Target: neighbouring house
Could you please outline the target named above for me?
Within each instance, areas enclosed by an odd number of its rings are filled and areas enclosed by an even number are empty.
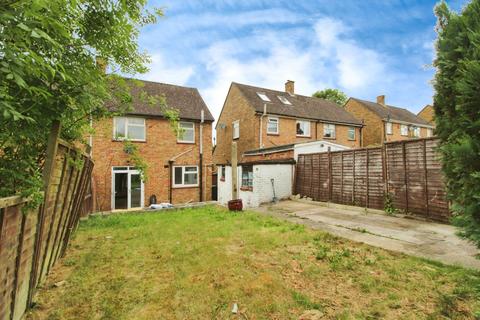
[[[362,123],[343,108],[331,102],[317,98],[295,94],[293,81],[287,81],[285,85],[285,91],[279,91],[236,83],[232,83],[229,90],[216,126],[216,145],[214,153],[214,164],[228,164],[231,160],[231,148],[232,142],[236,141],[238,148],[237,154],[239,159],[246,151],[321,140],[326,140],[348,147],[361,147]]]
[[[434,115],[435,113],[432,105],[427,105],[416,115],[419,117],[423,119],[429,123],[430,124],[435,125]]]
[[[121,115],[94,122],[94,133],[92,137],[92,156],[95,163],[93,174],[93,184],[97,210],[127,209],[148,206],[152,198],[156,198],[157,203],[166,202],[173,204],[211,200],[212,164],[212,124],[214,119],[197,89],[140,80],[140,85],[131,85],[133,104],[131,111]],[[181,129],[176,135],[171,123],[164,115],[161,108],[149,104],[143,97],[145,93],[150,96],[164,96],[167,107],[178,110],[180,120],[178,125]],[[147,180],[143,182],[130,154],[128,142],[137,146],[139,154],[148,165]],[[111,105],[110,110],[115,111],[116,107]]]
[[[377,102],[372,102],[350,97],[345,105],[345,109],[358,119],[362,120],[365,125],[362,136],[363,146],[379,145],[385,142],[427,137],[433,136],[433,132],[434,126],[425,120],[404,108],[399,108],[385,104],[385,95],[377,96]]]

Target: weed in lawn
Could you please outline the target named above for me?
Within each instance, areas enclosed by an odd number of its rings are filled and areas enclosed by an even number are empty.
[[[322,311],[323,310],[323,306],[321,304],[313,302],[305,295],[301,293],[294,291],[293,290],[292,295],[292,296],[295,302],[306,310],[310,310],[313,309]]]

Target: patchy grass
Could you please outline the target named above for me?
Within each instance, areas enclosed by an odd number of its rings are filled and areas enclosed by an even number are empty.
[[[28,315],[29,319],[283,319],[297,319],[305,310],[318,309],[331,319],[447,319],[474,319],[480,309],[480,273],[440,264],[391,252],[346,240],[273,218],[249,212],[231,213],[216,207],[203,208],[143,214],[133,213],[91,218],[81,224],[64,259],[57,264],[44,287],[37,296],[37,307]],[[238,303],[239,314],[231,314],[233,303]],[[66,285],[55,287],[53,283],[66,279]]]

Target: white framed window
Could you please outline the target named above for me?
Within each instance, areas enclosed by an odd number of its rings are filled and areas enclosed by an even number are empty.
[[[145,129],[145,118],[131,117],[114,117],[113,120],[114,123],[113,128],[113,139],[117,140],[145,141],[146,132]]]
[[[400,131],[402,136],[408,136],[408,127],[407,125],[403,125],[403,123],[400,127]]]
[[[220,179],[221,181],[225,181],[226,171],[226,167],[224,164],[222,167],[221,165],[220,172]]]
[[[283,104],[288,105],[292,105],[292,104],[286,97],[282,96],[277,96],[278,98]]]
[[[198,186],[198,166],[173,166],[173,187],[179,188],[184,187],[194,187]]]
[[[266,102],[270,102],[271,101],[267,95],[265,93],[261,92],[257,92],[257,94],[262,100],[262,101]]]
[[[234,139],[238,139],[240,136],[240,131],[239,120],[232,122],[233,131],[232,129],[232,138]]]
[[[267,133],[270,134],[278,134],[279,132],[279,119],[275,117],[268,117],[267,124]]]
[[[420,127],[414,126],[412,128],[412,136],[418,138],[420,137]]]
[[[246,188],[251,190],[253,187],[253,166],[251,165],[246,165],[242,166],[242,173],[241,186],[242,188]]]
[[[355,127],[348,127],[348,140],[355,140]]]
[[[386,130],[386,134],[388,135],[392,135],[393,133],[393,124],[390,122],[386,122],[385,124]]]
[[[335,125],[333,124],[324,124],[324,132],[323,137],[328,138],[335,138]]]
[[[310,137],[310,121],[298,120],[296,122],[296,135],[299,136],[306,137]]]
[[[177,138],[177,142],[186,143],[195,143],[195,124],[192,122],[179,122],[179,130],[180,128]]]
[[[433,129],[431,128],[427,128],[427,137],[432,137],[433,135]]]

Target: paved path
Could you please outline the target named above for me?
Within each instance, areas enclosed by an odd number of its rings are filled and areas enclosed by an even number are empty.
[[[390,250],[402,252],[411,255],[439,261],[447,264],[458,265],[471,268],[480,269],[480,260],[475,258],[475,254],[479,253],[473,245],[455,235],[456,228],[454,226],[399,217],[394,217],[370,212],[366,213],[364,210],[326,207],[317,203],[302,201],[289,201],[280,202],[274,205],[267,205],[260,207],[257,211],[282,218],[294,222],[304,224],[313,228],[323,230],[342,237]]]

